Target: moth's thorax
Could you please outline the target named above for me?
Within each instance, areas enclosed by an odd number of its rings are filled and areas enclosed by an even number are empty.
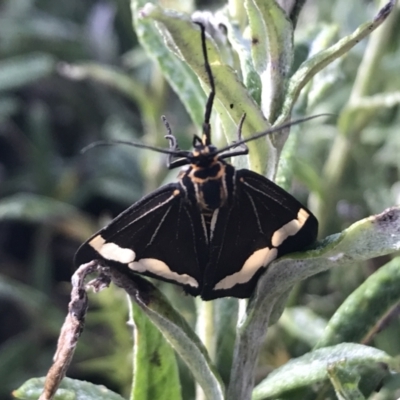
[[[195,202],[202,212],[208,212],[213,211],[225,205],[227,201],[232,199],[232,195],[234,190],[234,186],[233,182],[235,174],[235,170],[232,166],[215,156],[207,162],[199,162],[191,164],[181,177],[181,183],[186,189],[187,195],[190,201]]]

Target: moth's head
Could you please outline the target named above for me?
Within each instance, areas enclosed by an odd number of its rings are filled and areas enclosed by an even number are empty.
[[[204,140],[196,135],[193,141],[193,150],[190,154],[188,158],[189,162],[194,165],[202,167],[206,167],[212,164],[216,161],[217,155],[216,156],[217,148],[213,145],[208,143]]]

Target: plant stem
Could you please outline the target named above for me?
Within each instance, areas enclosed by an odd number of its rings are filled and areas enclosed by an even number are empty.
[[[207,350],[210,357],[211,361],[215,361],[216,349],[216,336],[214,320],[215,311],[214,302],[210,301],[204,301],[196,299],[197,314],[196,331],[197,335],[203,343]],[[198,383],[196,383],[196,400],[207,400],[204,393],[202,389]]]

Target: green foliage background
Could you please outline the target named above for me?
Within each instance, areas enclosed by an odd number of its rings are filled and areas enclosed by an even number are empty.
[[[166,114],[182,148],[189,148],[192,136],[197,130],[177,98],[164,80],[158,68],[138,45],[132,26],[129,2],[125,0],[56,2],[49,0],[1,0],[0,5],[0,398],[7,399],[12,391],[30,377],[45,375],[54,352],[58,333],[66,312],[74,251],[89,235],[142,196],[173,177],[165,168],[165,159],[154,153],[119,146],[95,149],[81,156],[80,149],[98,139],[132,139],[166,147],[160,116]],[[292,193],[315,211],[322,224],[321,237],[340,231],[355,221],[400,202],[400,138],[399,131],[400,73],[399,29],[391,29],[388,21],[387,34],[378,44],[381,51],[375,53],[373,74],[363,79],[364,96],[373,95],[362,108],[355,111],[348,103],[360,78],[359,65],[365,54],[367,39],[355,47],[348,56],[335,62],[315,78],[298,104],[298,112],[306,108],[308,115],[327,111],[339,116],[326,123],[319,121],[299,128]],[[347,296],[390,257],[385,257],[318,275],[295,287],[290,297],[289,308],[280,321],[270,329],[257,374],[259,379],[275,368],[306,352],[315,345],[326,322]],[[68,376],[103,384],[124,396],[129,393],[132,375],[130,353],[132,341],[126,325],[128,311],[124,295],[113,288],[91,298],[87,325]],[[333,41],[350,33],[375,13],[379,5],[370,1],[310,1],[303,9],[296,32],[297,55],[301,60],[318,34],[320,41]],[[228,378],[235,320],[224,314],[225,328],[217,343],[217,363],[223,379]],[[400,353],[398,310],[394,310],[383,330],[373,340],[373,344],[394,356]],[[160,285],[181,313],[194,323],[195,302],[170,285]],[[95,73],[98,65],[108,65],[111,74],[123,72],[133,80],[119,83]],[[193,398],[194,387],[186,368],[181,367],[183,399]],[[393,378],[381,393],[380,399],[395,399],[400,382]],[[169,1],[166,7],[191,11],[196,7],[189,2]],[[74,67],[83,63],[91,69],[90,79]],[[400,23],[398,7],[390,23],[393,28]],[[199,1],[196,9],[211,6]]]

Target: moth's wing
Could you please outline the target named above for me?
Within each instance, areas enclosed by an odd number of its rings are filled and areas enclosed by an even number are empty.
[[[128,268],[132,271],[181,285],[192,295],[198,295],[202,287],[202,277],[208,257],[205,226],[201,216],[196,206],[187,201],[178,184],[174,183],[162,187],[137,202],[118,216],[107,226],[88,239],[78,250],[75,256],[75,265],[77,266],[95,259],[102,259],[108,265],[120,268]]]
[[[202,296],[205,300],[226,296],[245,298],[249,297],[253,291],[260,275],[267,265],[275,259],[285,254],[303,249],[317,239],[318,223],[315,217],[299,202],[287,192],[266,178],[249,170],[238,170],[236,174],[236,191],[233,205],[220,208],[214,218],[213,230],[210,245],[211,250],[210,261],[205,272],[204,285]]]

